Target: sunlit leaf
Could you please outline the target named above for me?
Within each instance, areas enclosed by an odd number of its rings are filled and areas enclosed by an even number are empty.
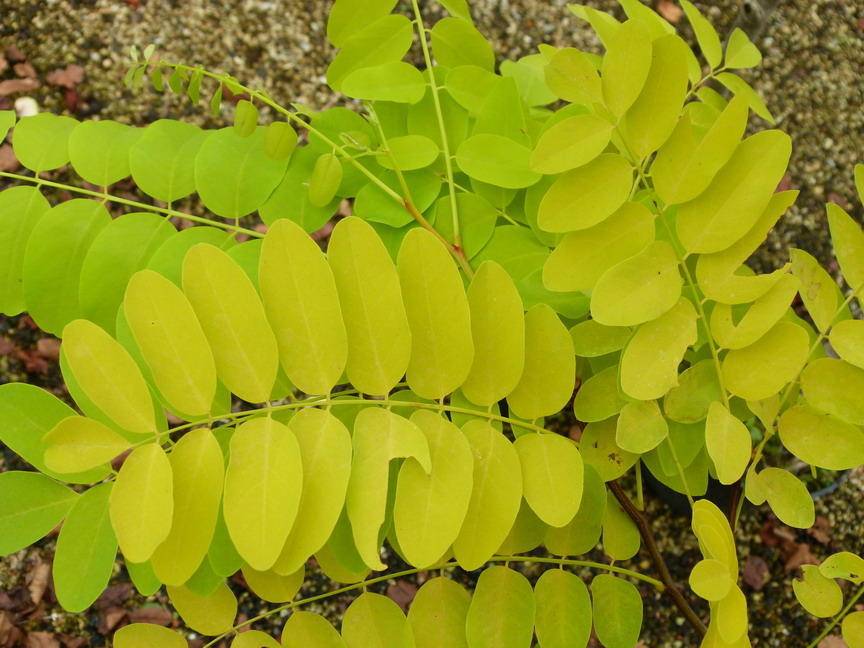
[[[705,430],[706,442],[706,449],[714,464],[719,481],[724,484],[732,484],[742,477],[751,457],[752,445],[750,434],[745,425],[738,419],[724,406],[718,402],[714,402],[709,407]]]
[[[264,571],[272,567],[279,556],[294,522],[300,504],[303,474],[299,444],[292,431],[284,425],[270,418],[256,418],[240,425],[231,438],[229,463],[226,475],[223,509],[230,536],[239,553],[253,568]]]
[[[348,348],[347,375],[353,385],[363,393],[384,395],[400,380],[408,366],[411,350],[411,336],[396,270],[383,244],[370,225],[354,217],[342,220],[333,231],[328,250],[328,258],[333,272],[346,325]]]
[[[175,446],[169,457],[173,476],[173,520],[168,538],[156,549],[151,559],[155,574],[165,584],[176,586],[186,583],[194,574],[205,558],[214,535],[221,498],[224,478],[224,464],[221,450],[215,438],[208,429],[197,429],[183,436]]]
[[[263,402],[269,399],[278,368],[278,354],[275,336],[266,318],[263,306],[254,286],[240,266],[223,251],[209,244],[198,244],[188,252],[183,264],[183,291],[190,302],[213,352],[217,373],[226,387],[241,398],[250,402]]]
[[[600,323],[609,326],[632,326],[656,319],[678,303],[683,282],[678,269],[678,262],[673,248],[663,240],[651,244],[640,253],[615,265],[601,275],[594,288],[591,300],[591,316]],[[628,299],[622,300],[621,295],[627,295]]]
[[[171,529],[174,503],[173,498],[173,478],[170,461],[161,446],[156,443],[149,443],[135,449],[125,460],[110,495],[109,508],[111,522],[124,557],[133,562],[145,562],[151,557],[156,549],[168,536]]]
[[[625,158],[616,154],[610,153],[602,155],[589,164],[570,171],[558,177],[543,198],[539,208],[538,225],[542,230],[550,232],[566,232],[585,229],[594,226],[608,218],[622,206],[629,196],[632,184],[633,170]]]
[[[514,445],[520,460],[522,471],[524,495],[525,499],[541,520],[554,527],[562,527],[572,520],[579,508],[583,491],[584,471],[582,458],[576,446],[568,439],[556,434],[530,433],[519,437]]]
[[[529,648],[532,642],[536,607],[534,593],[528,580],[518,572],[503,566],[495,566],[487,569],[480,574],[468,612],[466,626],[468,645],[472,648]]]
[[[438,577],[425,582],[416,593],[408,614],[408,621],[413,631],[414,643],[417,648],[468,648],[465,630],[466,619],[471,598],[468,592],[460,585],[454,581],[444,577]]]
[[[595,632],[602,643],[609,648],[634,648],[640,634],[643,616],[643,608],[642,599],[637,589],[629,582],[621,578],[606,574],[596,575],[591,584],[591,592],[593,601],[594,623]]]
[[[108,507],[112,484],[102,484],[87,491],[75,502],[64,523],[59,536],[52,570],[54,586],[58,601],[64,609],[73,612],[81,612],[88,608],[104,591],[113,572],[117,549],[117,542],[109,518]]]
[[[677,232],[681,243],[688,252],[709,253],[719,252],[729,247],[744,236],[757,222],[770,201],[775,189],[785,172],[791,153],[791,140],[784,132],[774,130],[760,132],[744,140],[738,147],[729,162],[720,170],[708,189],[696,198],[682,205],[677,212]]]
[[[0,555],[6,556],[32,544],[46,535],[64,518],[76,502],[78,495],[67,487],[42,474],[30,472],[11,471],[0,473],[0,543]]]
[[[212,353],[200,324],[187,298],[176,285],[156,272],[145,270],[133,275],[127,288],[123,306],[126,319],[159,391],[172,407],[190,416],[209,413],[216,391],[216,370]]]

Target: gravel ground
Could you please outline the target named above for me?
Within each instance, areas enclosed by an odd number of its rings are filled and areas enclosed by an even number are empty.
[[[45,109],[143,124],[163,116],[182,116],[206,124],[206,109],[147,91],[132,95],[121,86],[128,46],[155,42],[164,57],[226,71],[286,102],[298,101],[321,107],[334,103],[322,77],[332,53],[323,36],[329,2],[315,0],[0,0],[0,47],[17,47],[40,79],[71,64],[82,66],[85,78],[71,90],[44,83],[28,93]],[[802,247],[831,262],[823,203],[830,199],[850,207],[860,219],[864,214],[854,195],[851,178],[853,164],[864,159],[864,0],[785,0],[761,24],[755,24],[764,3],[741,15],[734,0],[696,2],[725,34],[737,20],[758,31],[766,62],[750,79],[763,92],[781,127],[791,133],[796,147],[786,185],[802,189],[802,196],[757,261],[765,268],[785,262],[788,246]],[[799,646],[801,638],[814,636],[817,626],[793,604],[789,582],[797,564],[826,556],[839,547],[862,552],[862,477],[846,481],[832,497],[817,504],[824,521],[821,534],[798,533],[777,524],[764,510],[747,513],[742,521],[742,561],[754,627],[754,646]],[[532,52],[540,42],[597,48],[587,29],[565,10],[566,0],[472,0],[480,28],[494,40],[500,57],[513,58]],[[50,591],[23,612],[14,607],[14,620],[29,637],[25,646],[101,646],[110,624],[138,613],[162,619],[164,600],[143,601],[130,593],[120,564],[111,594],[87,615],[68,615],[57,609]],[[26,318],[0,321],[0,381],[25,380],[63,392],[57,378],[55,348],[28,325]],[[52,540],[0,562],[0,647],[4,630],[4,593],[12,604],[30,594],[41,566],[51,562]],[[647,592],[645,646],[661,648],[697,645],[672,607]],[[675,577],[686,582],[686,568],[696,560],[695,544],[678,544],[688,521],[659,511],[654,526]],[[259,612],[259,603],[244,595],[242,613],[251,616]],[[324,611],[336,620],[346,601],[336,601]],[[614,3],[610,0],[598,0],[587,3],[608,10]],[[635,568],[651,571],[647,562],[635,563]],[[314,578],[311,589],[324,585]]]

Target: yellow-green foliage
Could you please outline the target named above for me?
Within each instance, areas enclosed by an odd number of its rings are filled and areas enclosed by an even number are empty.
[[[0,440],[39,471],[0,474],[0,554],[27,547],[62,522],[53,573],[59,602],[70,611],[84,611],[105,588],[119,547],[137,589],[149,596],[163,585],[188,628],[219,640],[236,631],[237,600],[225,580],[239,571],[259,598],[294,609],[309,558],[346,591],[430,569],[483,569],[473,594],[445,577],[425,581],[407,614],[387,598],[366,590],[347,608],[340,632],[314,613],[295,611],[285,625],[281,646],[529,648],[585,648],[593,631],[607,648],[634,648],[644,612],[633,578],[670,592],[675,584],[616,566],[578,559],[600,543],[612,562],[637,555],[646,528],[616,481],[642,469],[689,499],[703,560],[692,566],[689,586],[711,611],[703,647],[749,647],[747,602],[740,587],[733,527],[741,508],[724,513],[702,496],[713,478],[800,529],[814,524],[814,504],[804,482],[782,466],[785,451],[818,470],[847,470],[864,462],[864,325],[851,316],[864,284],[864,232],[841,207],[828,205],[828,223],[844,285],[840,286],[807,252],[793,249],[788,265],[757,275],[745,264],[796,198],[796,191],[777,192],[793,146],[769,111],[738,71],[760,64],[761,54],[740,29],[726,43],[688,0],[680,0],[698,41],[701,61],[671,25],[637,0],[621,0],[617,16],[570,4],[604,43],[602,56],[558,45],[496,67],[491,46],[474,27],[466,0],[438,0],[449,15],[426,31],[417,0],[410,19],[394,12],[394,0],[335,0],[326,33],[338,50],[326,74],[332,90],[356,101],[359,109],[288,107],[230,77],[133,51],[126,85],[184,94],[221,116],[223,89],[239,96],[233,126],[210,131],[167,118],[143,128],[43,114],[22,119],[0,112],[0,132],[11,130],[16,157],[37,177],[0,173],[23,184],[0,191],[0,312],[28,312],[41,328],[62,337],[61,369],[78,412],[43,390],[21,384],[0,385]],[[861,584],[864,561],[843,552],[805,570],[793,589],[807,610],[820,618],[840,613],[844,598],[834,578]],[[115,633],[117,648],[181,648],[186,638],[167,629],[134,624]],[[598,569],[589,589],[571,570],[547,570],[534,585],[506,564],[525,560]],[[571,405],[585,425],[579,442],[548,430],[545,420]],[[864,645],[864,612],[849,612],[861,589],[835,619],[852,648]],[[335,224],[324,252],[310,236],[333,217],[345,199],[355,214]],[[67,165],[96,191],[49,181],[43,174]],[[235,636],[234,648],[281,645],[260,631]],[[212,217],[178,212],[172,205],[194,193]],[[143,199],[116,197],[109,186],[131,177]],[[86,197],[50,204],[42,194],[52,187]],[[395,553],[412,568],[377,575]],[[403,60],[412,48],[426,61],[421,70]],[[239,219],[252,216],[268,225],[266,235]],[[855,182],[864,201],[864,167],[858,165]]]

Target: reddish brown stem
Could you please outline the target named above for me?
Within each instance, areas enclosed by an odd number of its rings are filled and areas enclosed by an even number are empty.
[[[645,546],[650,556],[661,581],[666,587],[665,591],[672,599],[675,605],[695,630],[702,636],[706,635],[707,630],[703,622],[687,601],[672,578],[665,561],[657,545],[655,538],[648,521],[641,511],[640,512],[618,482],[613,481],[607,483],[607,485],[625,511],[636,525]]]

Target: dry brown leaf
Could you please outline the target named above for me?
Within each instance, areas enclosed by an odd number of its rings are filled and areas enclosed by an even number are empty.
[[[51,566],[40,561],[28,574],[27,578],[28,588],[31,600],[35,604],[39,604],[42,600],[48,585],[51,572]]]
[[[658,0],[656,7],[657,11],[670,23],[677,24],[680,20],[683,14],[683,10],[674,2],[670,0]]]
[[[172,614],[166,609],[156,605],[147,605],[129,613],[130,621],[134,623],[148,623],[165,626],[170,626],[172,621]]]
[[[37,74],[35,69],[30,63],[26,62],[22,62],[14,65],[13,69],[15,74],[19,77],[26,78],[36,78]]]
[[[48,74],[46,78],[47,82],[54,85],[72,89],[82,81],[84,77],[84,68],[75,64],[70,64],[65,68],[55,70]]]
[[[27,635],[27,648],[60,648],[60,644],[53,633],[41,632],[32,632]]]
[[[404,581],[397,581],[387,587],[387,596],[399,605],[405,613],[409,607],[415,596],[418,588],[412,583]]]
[[[55,361],[59,359],[60,349],[60,342],[58,339],[51,337],[47,337],[41,338],[37,341],[37,353],[42,357],[48,360]]]
[[[0,96],[6,96],[14,94],[30,92],[38,88],[40,84],[37,80],[29,78],[24,78],[22,79],[11,79],[0,81]]]
[[[765,560],[760,557],[751,555],[747,557],[742,572],[742,578],[746,584],[756,591],[761,590],[770,578],[770,570]]]
[[[20,166],[18,161],[14,154],[12,146],[9,144],[0,145],[0,171],[13,172],[17,170]]]
[[[847,645],[841,637],[836,635],[831,635],[826,637],[819,643],[817,648],[848,648]]]

